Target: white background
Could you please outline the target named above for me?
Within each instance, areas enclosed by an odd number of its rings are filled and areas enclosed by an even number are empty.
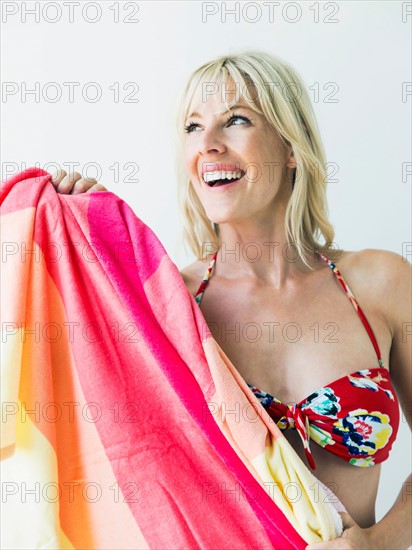
[[[273,2],[273,22],[266,2],[239,2],[237,16],[224,12],[236,8],[235,2],[101,2],[85,2],[73,7],[74,21],[70,22],[70,9],[64,2],[38,2],[37,17],[24,12],[35,9],[35,2],[2,2],[2,76],[3,84],[2,115],[2,179],[27,167],[37,165],[52,172],[51,162],[68,170],[70,163],[77,163],[74,169],[85,175],[96,177],[93,165],[101,167],[99,181],[131,205],[137,215],[153,229],[178,267],[182,268],[195,259],[180,244],[180,220],[177,207],[174,134],[176,98],[187,75],[202,63],[216,56],[245,48],[262,49],[280,56],[295,67],[309,88],[329,162],[337,163],[339,170],[328,189],[330,217],[336,231],[335,242],[346,251],[367,248],[385,249],[406,255],[403,243],[411,243],[411,176],[402,176],[402,164],[411,161],[410,120],[412,97],[402,97],[403,82],[411,82],[411,15],[402,17],[407,3],[394,1],[296,2]],[[383,466],[377,505],[377,521],[389,510],[411,468],[411,441],[406,421],[402,415],[400,430],[389,460]],[[96,82],[103,92],[98,102],[87,101],[87,89],[89,82]],[[122,167],[128,162],[138,166],[137,182],[127,182],[125,176],[131,172]],[[324,88],[328,83],[337,83],[336,104],[326,100],[332,88]],[[122,89],[127,82],[135,82],[134,103],[124,101],[134,88]],[[77,82],[72,103],[65,82]],[[33,90],[38,81],[39,97],[24,94],[24,86]],[[114,163],[120,166],[119,182],[114,182]],[[114,86],[119,86],[119,102],[114,102]],[[52,102],[57,88],[63,95],[59,101]],[[319,98],[312,89],[319,86]],[[320,21],[315,22],[317,9]],[[54,89],[47,85],[56,82]]]

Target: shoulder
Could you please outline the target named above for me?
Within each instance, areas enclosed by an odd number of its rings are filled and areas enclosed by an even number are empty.
[[[365,249],[358,251],[344,251],[339,259],[339,265],[347,269],[351,268],[354,274],[365,275],[369,275],[371,278],[383,281],[387,284],[393,284],[400,283],[407,275],[410,270],[411,265],[402,255],[388,250],[376,249]]]
[[[412,348],[410,341],[412,334],[412,265],[406,258],[399,254],[384,250],[366,250],[361,252],[365,255],[363,259],[357,260],[361,270],[377,281],[377,285],[372,285],[380,308],[384,315],[391,333],[392,339],[389,359],[391,378],[398,396],[404,414],[412,429],[412,418],[408,410],[412,388]]]
[[[365,249],[357,251],[342,251],[342,252],[338,259],[340,265],[350,265],[363,272],[375,272],[376,276],[383,276],[397,277],[399,274],[399,269],[408,264],[407,260],[399,254],[388,250],[378,249]]]
[[[410,307],[412,287],[412,265],[401,255],[392,251],[377,249],[364,249],[359,251],[342,253],[338,266],[339,271],[341,271],[343,277],[351,280],[356,288],[361,289],[363,295],[378,303],[387,321],[393,337],[399,328],[400,319],[405,320],[410,317]]]
[[[188,290],[192,296],[195,296],[209,265],[208,261],[197,260],[180,270],[180,273],[185,284]]]

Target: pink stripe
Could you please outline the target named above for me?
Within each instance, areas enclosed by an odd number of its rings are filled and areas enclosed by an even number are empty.
[[[106,214],[103,220],[100,214],[103,210],[103,201],[106,197],[96,194],[90,204],[89,211],[89,221],[91,229],[91,242],[97,247],[104,250],[105,271],[115,280],[117,293],[127,305],[138,325],[142,329],[141,333],[163,371],[192,418],[194,418],[204,434],[242,485],[252,507],[267,531],[273,544],[279,543],[279,533],[294,547],[299,548],[305,541],[295,532],[287,537],[285,531],[291,532],[291,526],[274,502],[253,477],[231,447],[215,422],[208,408],[203,394],[192,374],[188,365],[182,362],[178,354],[168,345],[161,327],[142,306],[147,300],[139,276],[139,272],[133,264],[122,264],[122,271],[124,278],[117,277],[118,265],[111,259],[109,235],[116,242],[125,242],[125,229],[117,222],[117,215],[113,220]],[[150,267],[158,266],[166,251],[151,230],[141,222],[136,225],[135,216],[126,204],[122,203],[120,209],[124,220],[128,223],[128,235],[133,243],[140,243],[137,253],[143,260],[138,263],[139,269],[151,259]],[[182,279],[175,266],[176,277],[172,277],[172,264],[169,291],[178,307],[185,309],[186,303],[182,305],[181,300],[189,298]],[[255,488],[259,503],[254,497],[251,487]],[[145,270],[143,274],[144,279],[148,276],[149,271]],[[182,336],[185,329],[182,325]],[[156,338],[152,338],[155,330]]]

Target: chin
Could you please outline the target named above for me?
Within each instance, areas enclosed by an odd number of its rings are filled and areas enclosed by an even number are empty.
[[[223,216],[221,215],[209,215],[207,211],[206,214],[211,223],[218,224],[229,223],[233,221],[233,217],[230,215]]]

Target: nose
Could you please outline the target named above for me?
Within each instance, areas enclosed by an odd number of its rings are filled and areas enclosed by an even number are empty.
[[[213,128],[203,130],[200,141],[199,146],[199,153],[205,157],[211,153],[222,153],[226,151],[226,146],[222,135]]]

